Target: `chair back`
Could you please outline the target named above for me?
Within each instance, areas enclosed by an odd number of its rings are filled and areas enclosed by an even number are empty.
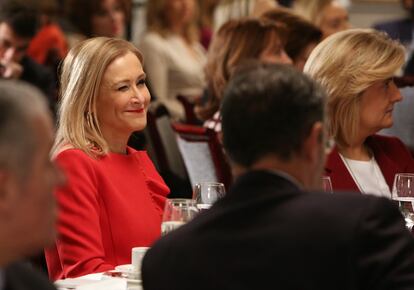
[[[192,187],[198,182],[211,181],[222,182],[228,190],[231,183],[232,179],[231,171],[225,155],[223,151],[222,146],[215,131],[204,127],[180,123],[172,123],[172,128],[176,133],[178,146],[183,158]]]
[[[151,156],[151,151],[155,156],[157,169],[162,172],[169,171],[183,179],[187,178],[186,170],[176,141],[174,132],[171,127],[171,120],[168,111],[164,105],[158,105],[155,109],[151,108],[148,112],[147,123],[147,131],[152,144],[148,150]]]
[[[196,116],[194,112],[194,110],[195,104],[190,102],[185,96],[179,95],[175,98],[183,105],[185,113],[185,123],[195,125],[199,125],[202,123],[201,122]]]

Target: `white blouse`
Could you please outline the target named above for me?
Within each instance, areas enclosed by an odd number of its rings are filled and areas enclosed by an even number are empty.
[[[204,68],[206,61],[206,53],[203,47],[198,42],[194,42],[191,46],[192,52],[185,42],[183,38],[177,35],[173,34],[163,37],[157,33],[153,32],[148,32],[144,36],[139,46],[143,54],[144,60],[144,68],[152,91],[159,102],[165,105],[174,119],[185,119],[184,108],[176,98],[179,94],[189,98],[191,102],[196,97],[200,97],[205,86],[205,79]]]
[[[354,160],[343,157],[340,153],[340,156],[346,167],[359,189],[361,193],[391,198],[391,194],[390,190],[380,169],[374,157],[367,161]]]

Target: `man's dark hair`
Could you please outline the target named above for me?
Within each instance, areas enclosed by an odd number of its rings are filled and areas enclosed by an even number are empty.
[[[26,4],[22,1],[12,0],[7,0],[5,1],[0,1],[0,23],[7,23],[12,29],[17,36],[24,38],[33,38],[37,31],[40,24],[38,12],[32,4]]]
[[[309,133],[311,128],[316,121],[322,121],[324,117],[324,103],[325,95],[321,88],[308,77],[288,65],[256,63],[246,64],[237,70],[228,85],[225,92],[221,110],[222,118],[223,144],[232,161],[246,167],[250,166],[264,156],[272,154],[285,161],[290,159],[294,153],[299,151]]]

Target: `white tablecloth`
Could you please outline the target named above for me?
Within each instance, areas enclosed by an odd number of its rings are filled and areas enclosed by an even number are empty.
[[[55,281],[55,286],[60,290],[74,289],[79,290],[139,290],[143,290],[140,282],[123,278],[110,277],[101,273],[96,273],[83,276],[76,278],[71,278],[60,280]]]

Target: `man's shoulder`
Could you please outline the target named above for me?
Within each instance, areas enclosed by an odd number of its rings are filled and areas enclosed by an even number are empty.
[[[56,289],[45,274],[42,273],[35,269],[31,265],[21,262],[17,262],[19,263],[14,263],[8,266],[4,269],[5,289],[16,290],[44,289],[45,290],[54,290]]]

